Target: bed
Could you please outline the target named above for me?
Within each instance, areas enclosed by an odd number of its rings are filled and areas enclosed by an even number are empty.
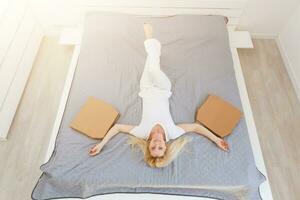
[[[46,162],[50,157],[50,159],[46,164],[42,166],[43,173],[38,182],[32,195],[33,199],[50,199],[50,197],[54,198],[81,197],[95,196],[90,199],[112,199],[141,198],[141,195],[144,199],[163,198],[163,199],[172,198],[171,197],[166,194],[185,195],[184,197],[180,195],[180,199],[189,198],[188,196],[197,196],[197,199],[204,199],[204,197],[214,199],[233,199],[233,196],[225,196],[219,195],[217,191],[213,194],[209,191],[202,191],[198,193],[193,190],[199,190],[199,188],[187,188],[185,184],[182,188],[176,188],[177,192],[167,187],[165,183],[160,185],[160,188],[149,189],[149,186],[143,186],[133,185],[130,189],[118,186],[115,186],[109,190],[102,192],[103,196],[99,196],[100,193],[90,193],[88,188],[79,187],[75,189],[82,192],[82,195],[73,195],[66,192],[67,196],[54,196],[55,188],[52,188],[50,192],[45,196],[42,195],[43,191],[47,190],[49,186],[49,178],[47,184],[41,187],[45,173],[52,178],[59,177],[63,174],[56,173],[50,174],[48,170],[55,172],[55,166],[51,165],[55,160],[59,148],[67,138],[67,134],[58,134],[69,128],[68,127],[68,119],[75,114],[76,109],[70,109],[70,104],[73,104],[78,107],[84,100],[87,95],[96,94],[87,88],[79,92],[74,92],[78,95],[72,95],[72,88],[78,87],[79,82],[76,81],[79,70],[83,70],[81,73],[87,72],[83,66],[90,64],[95,67],[95,65],[90,63],[96,56],[89,57],[89,54],[93,54],[88,46],[92,43],[86,39],[93,35],[94,38],[97,33],[92,31],[90,32],[86,31],[82,41],[76,46],[73,57],[61,102],[56,123],[54,127],[53,134],[46,158]],[[202,26],[214,22],[220,24],[219,28],[222,33],[220,39],[218,36],[207,35],[208,39],[199,43],[208,51],[214,51],[217,55],[221,55],[225,54],[225,57],[229,55],[233,60],[227,59],[228,63],[227,67],[214,69],[220,71],[209,78],[219,79],[225,73],[228,77],[235,78],[232,84],[226,89],[231,90],[235,90],[235,94],[227,94],[228,90],[218,89],[219,83],[215,83],[210,87],[202,88],[203,90],[198,98],[192,102],[193,106],[186,108],[182,105],[182,111],[172,111],[176,122],[183,122],[183,120],[193,121],[192,108],[201,103],[208,92],[215,91],[219,95],[225,97],[236,105],[243,109],[245,116],[237,128],[237,132],[244,134],[245,144],[249,146],[250,152],[252,147],[254,158],[250,156],[249,159],[252,166],[251,169],[254,174],[253,180],[256,179],[259,186],[263,181],[263,183],[260,187],[260,192],[253,192],[253,198],[271,199],[272,198],[266,174],[253,119],[240,66],[237,53],[235,48],[229,48],[228,42],[227,33],[223,34],[225,25],[221,25],[222,19],[221,21],[222,16],[202,16],[200,19],[199,16],[172,16],[174,17],[163,18],[173,24],[173,19],[181,21],[181,25],[185,25],[184,20],[189,19],[189,21],[202,20]],[[133,101],[125,101],[129,104],[123,108],[119,101],[112,102],[114,98],[108,97],[110,94],[107,90],[104,95],[101,94],[100,97],[109,101],[118,107],[124,117],[120,119],[122,123],[137,123],[139,119],[139,115],[137,115],[133,118],[129,118],[137,109],[132,102],[138,101],[134,95],[126,96],[126,99],[130,99]],[[178,60],[173,60],[165,59],[166,62],[162,65],[175,86],[180,88],[183,84],[174,84],[183,81],[180,77],[185,74],[193,74],[193,71],[188,72],[182,68],[183,64],[182,58],[178,57]],[[193,46],[184,46],[185,43],[176,42],[178,38],[182,37],[188,40],[188,37],[183,36],[179,36],[175,34],[167,37],[166,33],[163,32],[169,30],[163,29],[162,25],[156,19],[146,18],[146,19],[153,23],[159,28],[154,30],[164,30],[157,33],[160,38],[167,47],[170,44],[166,51],[173,49],[178,49],[180,52],[180,47],[184,47],[187,53],[189,48],[196,48],[191,44],[195,43],[187,43]],[[127,48],[129,43],[136,48],[136,56],[140,57],[137,62],[130,60],[128,63],[135,67],[138,72],[135,76],[129,76],[134,79],[131,86],[127,88],[135,87],[133,83],[138,81],[139,76],[138,76],[141,71],[143,56],[138,53],[142,50],[136,41],[130,40],[127,34],[121,34],[120,38],[124,37],[125,43],[119,42],[124,40],[118,40],[119,43],[114,43],[115,47],[119,44],[124,46],[123,50]],[[219,39],[226,51],[215,52],[216,48],[210,49],[210,44],[212,38]],[[207,55],[203,54],[200,58],[208,63],[212,67],[221,66],[217,59],[212,63],[211,59],[206,59]],[[90,26],[97,24],[104,21],[98,21],[97,14],[90,14],[89,20]],[[116,147],[119,141],[124,142],[126,136],[119,136],[112,142],[111,147]],[[82,136],[72,133],[74,137],[80,137],[80,139],[72,141],[68,144],[74,146],[78,145],[78,141],[87,139]],[[113,34],[119,34],[116,32],[107,32],[103,29],[100,29],[104,35],[101,37],[107,37],[111,38]],[[103,51],[99,54],[109,52],[112,54],[112,49],[98,47],[97,51]],[[206,141],[206,147],[205,145],[205,140],[199,139],[202,143],[205,151],[205,147],[209,149],[213,146]],[[180,163],[189,162],[182,158],[175,162],[178,164],[172,167],[180,166]],[[89,140],[85,144],[85,151],[92,144],[96,142]],[[128,78],[127,75],[119,74],[118,80],[122,80]],[[111,44],[112,40],[106,40],[109,43],[105,44],[105,40],[101,40],[106,48]],[[80,166],[82,160],[80,160],[72,166],[76,167]],[[120,90],[115,90],[112,95],[120,95]],[[199,78],[204,84],[206,76],[200,76]],[[183,102],[176,102],[176,98],[174,98],[171,106]],[[107,54],[106,54],[105,58],[111,61],[114,59]],[[140,36],[139,40],[143,41],[143,35],[138,33],[134,33]],[[173,56],[169,56],[174,59],[178,52],[173,52]],[[179,113],[186,113],[186,116],[181,118]],[[152,193],[154,194],[129,194],[127,193]],[[194,54],[185,55],[193,59]],[[185,90],[178,89],[177,95]],[[239,139],[232,137],[231,142],[235,144],[234,139]],[[189,29],[193,28],[193,22],[191,22]],[[108,84],[107,80],[103,77],[105,80],[102,84]],[[138,31],[135,26],[130,30]],[[211,71],[206,68],[206,72],[212,74]],[[75,168],[70,168],[66,173],[70,172]],[[108,194],[111,193],[126,193],[128,194]],[[223,78],[224,83],[228,81],[227,78]],[[61,167],[67,163],[60,162]],[[215,153],[215,155],[219,156],[224,154]],[[90,79],[92,80],[96,80],[96,76]],[[197,94],[198,89],[200,88],[194,88]],[[176,43],[176,48],[171,46]],[[115,68],[118,69],[118,64],[116,64]],[[105,74],[106,70],[100,71]],[[176,63],[181,63],[181,65],[176,65]],[[172,66],[172,68],[167,68],[167,66]],[[197,77],[194,76],[191,78],[196,79]],[[207,32],[204,34],[213,33],[211,32]],[[125,73],[128,69],[122,71]],[[191,149],[192,152],[196,150],[195,149]],[[242,169],[234,169],[238,171],[241,170]],[[119,56],[123,55],[119,52]],[[195,65],[193,69],[197,69]],[[255,162],[258,170],[256,170]],[[158,194],[165,194],[162,196]],[[201,33],[196,31],[195,33]],[[100,87],[104,90],[105,88]],[[79,98],[78,93],[81,97]]]

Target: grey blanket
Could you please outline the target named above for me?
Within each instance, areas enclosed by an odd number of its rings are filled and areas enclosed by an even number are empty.
[[[238,199],[233,194],[222,190],[205,188],[204,186],[213,186],[217,188],[243,187],[247,189],[247,199],[256,200],[261,199],[259,192],[259,185],[266,179],[256,168],[252,152],[244,116],[231,135],[225,138],[232,149],[229,153],[222,151],[213,143],[207,139],[194,133],[189,133],[184,136],[192,139],[181,154],[167,167],[158,169],[150,168],[143,160],[142,151],[132,150],[127,143],[128,135],[121,133],[108,142],[99,155],[91,158],[88,154],[88,150],[99,141],[91,139],[71,129],[68,125],[90,95],[112,104],[122,113],[118,123],[133,124],[137,125],[141,118],[142,109],[141,100],[138,96],[139,88],[139,82],[144,65],[146,56],[143,44],[144,40],[143,23],[147,22],[152,24],[155,37],[159,39],[162,45],[161,68],[171,80],[173,94],[170,100],[171,113],[176,123],[194,122],[196,108],[202,104],[209,94],[217,95],[227,100],[242,110],[241,102],[235,76],[226,27],[223,16],[205,16],[187,15],[157,18],[145,17],[140,17],[118,14],[92,13],[87,16],[85,23],[85,29],[78,63],[65,111],[56,140],[55,149],[49,161],[41,166],[42,174],[35,187],[32,194],[32,199],[45,199],[69,197],[75,197],[84,198],[96,195],[112,193],[154,193],[198,196],[229,200]]]

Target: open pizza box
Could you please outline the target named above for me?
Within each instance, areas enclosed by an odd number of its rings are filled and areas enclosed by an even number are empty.
[[[70,125],[71,128],[92,138],[97,139],[102,139],[114,124],[118,118],[119,116],[119,112],[111,105],[101,100],[97,99],[93,97],[88,97],[86,103],[82,106],[80,110],[73,120]]]
[[[198,109],[196,115],[196,120],[199,122],[211,131],[217,135],[223,138],[231,133],[237,125],[242,115],[242,112],[237,108],[233,105],[221,98],[217,96],[213,95],[209,95],[207,99],[205,101]]]

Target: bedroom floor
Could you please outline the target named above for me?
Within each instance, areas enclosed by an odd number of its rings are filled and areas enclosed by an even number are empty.
[[[300,199],[300,159],[300,148],[298,144],[300,124],[295,120],[300,118],[300,105],[297,99],[279,53],[278,49],[274,40],[254,40],[255,49],[240,49],[239,54],[250,100],[264,156],[273,194],[275,200],[285,199],[292,200]],[[61,46],[57,44],[58,39],[54,37],[46,37],[43,41],[29,79],[8,137],[8,141],[0,143],[0,199],[22,200],[30,199],[31,192],[40,174],[39,166],[43,163],[55,117],[72,53],[73,48],[69,46]]]
[[[300,127],[299,121],[300,117],[300,105],[293,88],[275,41],[273,40],[254,40],[254,49],[241,49],[238,51],[242,67],[243,73],[245,77],[246,85],[254,117],[267,170],[269,177],[274,200],[293,200],[300,199],[300,147],[298,144],[300,137],[299,133]]]

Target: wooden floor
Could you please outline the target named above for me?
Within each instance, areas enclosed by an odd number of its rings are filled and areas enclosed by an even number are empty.
[[[300,148],[299,144],[300,140],[300,106],[288,75],[275,42],[274,40],[254,40],[254,49],[241,49],[238,51],[246,84],[251,106],[253,111],[255,121],[269,177],[274,198],[274,200],[300,200]]]
[[[29,200],[34,186],[40,175],[39,167],[43,162],[55,117],[67,72],[73,49],[72,47],[59,46],[57,38],[48,38],[43,40],[32,70],[15,117],[6,142],[0,142],[0,200]]]
[[[300,200],[300,148],[297,144],[300,139],[300,123],[295,120],[300,118],[300,107],[277,48],[274,40],[254,40],[255,49],[247,49],[239,50],[240,57],[252,108],[271,184],[274,195],[274,200]],[[57,45],[57,39],[47,37],[43,42],[38,55],[11,129],[9,135],[8,142],[0,142],[0,200],[25,200],[30,199],[31,192],[40,174],[39,166],[42,164],[50,136],[67,71],[73,48]]]

